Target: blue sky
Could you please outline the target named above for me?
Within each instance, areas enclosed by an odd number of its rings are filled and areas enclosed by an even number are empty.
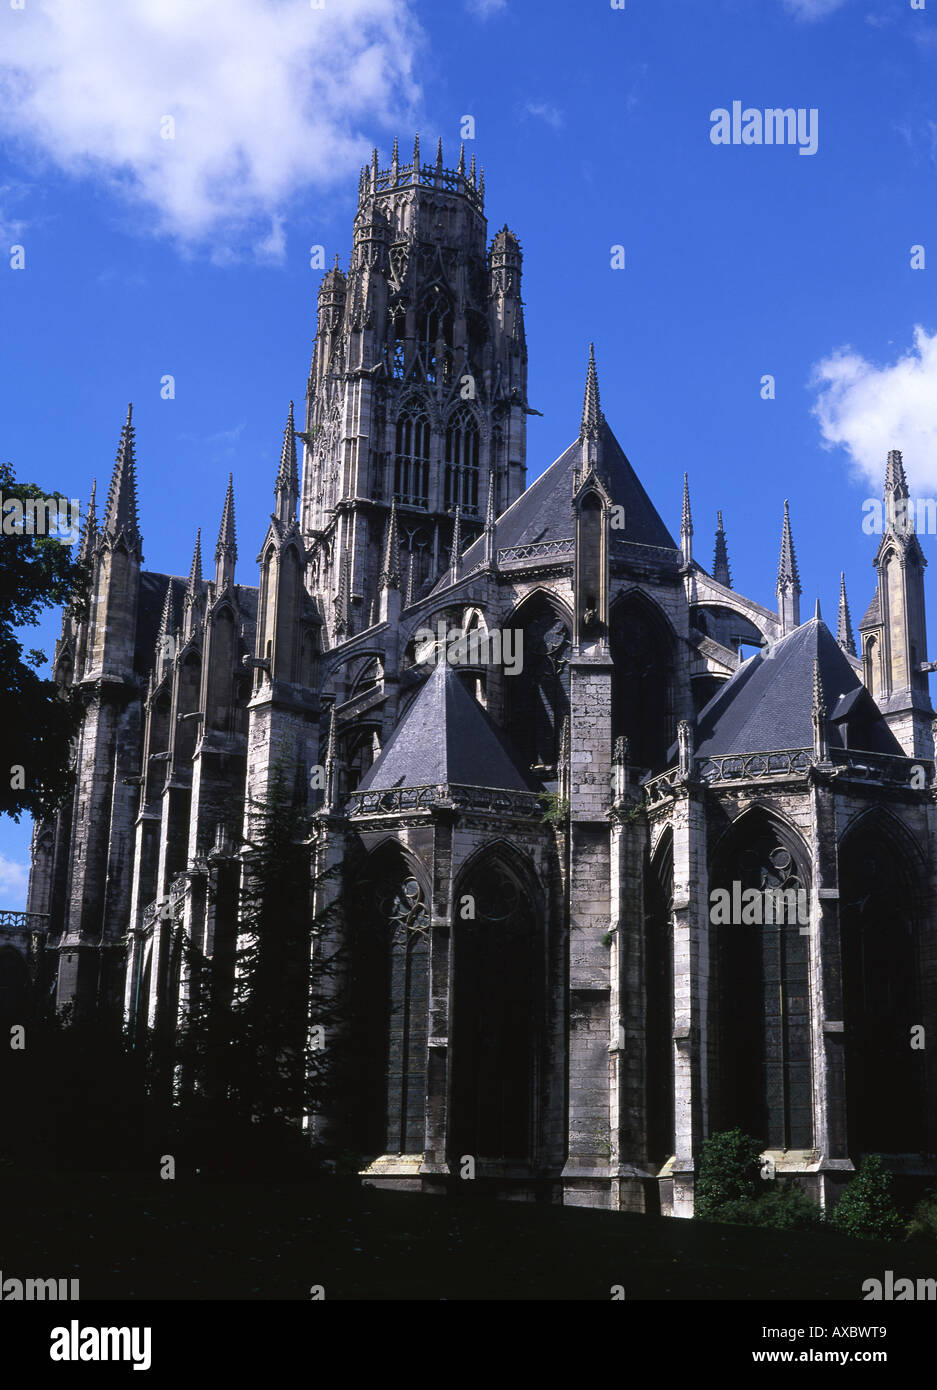
[[[241,582],[254,583],[288,402],[303,399],[321,273],[308,266],[313,244],[347,264],[359,169],[376,143],[384,165],[395,133],[408,152],[415,132],[454,163],[463,116],[474,117],[476,138],[466,146],[485,167],[490,234],[506,221],[523,243],[530,402],[529,479],[539,474],[576,435],[589,340],[595,340],[603,410],[665,520],[676,535],[684,469],[690,473],[697,557],[709,564],[717,507],[723,508],[735,587],[772,607],[783,502],[788,496],[807,609],[817,594],[831,623],[843,567],[856,623],[872,595],[875,540],[861,531],[861,501],[879,492],[887,447],[902,448],[913,493],[937,496],[937,0],[918,11],[905,0],[629,0],[624,8],[543,0],[408,5],[399,0],[327,0],[319,12],[303,0],[82,0],[28,0],[23,10],[0,7],[0,176],[1,452],[21,476],[86,500],[93,476],[104,495],[127,402],[134,401],[141,525],[148,568],[186,574],[199,525],[212,551],[229,470],[235,475]],[[710,112],[738,100],[746,107],[817,108],[819,148],[713,145]],[[21,905],[30,827],[0,821],[0,907]],[[50,620],[29,643],[51,648],[58,623]],[[25,270],[6,269],[12,245],[25,248]],[[937,590],[932,594],[931,653],[937,653]],[[926,269],[911,270],[911,247],[924,246]],[[776,378],[776,399],[761,399],[763,375]],[[625,269],[611,269],[611,247],[625,247]],[[175,377],[175,400],[159,396],[164,375]],[[175,119],[175,139],[160,138],[165,115]],[[921,538],[933,565],[937,541]]]

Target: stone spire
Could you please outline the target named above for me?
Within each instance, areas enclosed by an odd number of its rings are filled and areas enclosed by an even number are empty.
[[[339,796],[339,773],[335,706],[333,702],[330,711],[330,717],[325,766],[326,776],[326,785],[325,808],[328,812],[334,812],[337,808]]]
[[[590,343],[588,364],[580,431],[580,438],[596,438],[603,419],[601,410],[594,350],[594,344]]]
[[[594,351],[594,345],[590,342],[589,357],[579,438],[581,445],[581,478],[597,466],[600,460],[600,432],[604,419],[601,410]]]
[[[392,501],[387,527],[383,565],[380,577],[380,588],[399,589],[400,583],[399,544],[396,502],[395,497]]]
[[[841,572],[837,633],[837,642],[843,650],[852,656],[856,656],[856,650],[845,584],[844,572]]]
[[[202,566],[200,536],[202,531],[198,528],[186,591],[187,596],[197,596],[200,592],[202,581]]]
[[[280,463],[275,486],[276,508],[276,516],[283,526],[287,526],[296,517],[296,506],[299,495],[299,487],[294,418],[294,406],[291,400],[282,446]]]
[[[897,531],[899,535],[907,535],[913,528],[913,517],[909,502],[909,491],[905,473],[901,451],[893,450],[888,452],[884,486],[885,528]]]
[[[101,536],[114,543],[122,536],[129,549],[139,552],[141,547],[137,513],[134,441],[134,430],[132,422],[132,405],[128,405],[127,417],[121,435],[107,500]]]
[[[800,605],[801,587],[791,531],[788,499],[785,499],[783,524],[776,593],[778,598],[778,609],[783,635],[791,631],[800,624]]]
[[[827,710],[821,682],[819,660],[815,657],[813,665],[813,680],[812,719],[814,734],[814,754],[819,761],[828,761],[828,742],[826,722]]]
[[[688,474],[684,472],[684,483],[680,534],[683,563],[689,565],[692,560],[692,545],[693,527],[691,513],[690,497],[688,485]]]
[[[335,600],[335,632],[337,636],[343,636],[350,635],[349,605],[348,594],[349,589],[348,558],[347,553],[340,565],[337,594]]]
[[[186,641],[192,637],[199,623],[202,605],[202,576],[201,533],[200,528],[197,533],[193,556],[183,601],[183,640]]]
[[[89,558],[94,548],[98,533],[96,513],[96,478],[93,482],[88,505],[79,541],[78,557],[81,561]]]
[[[489,472],[489,481],[484,534],[485,541],[484,550],[484,562],[486,568],[492,568],[495,558],[495,477],[494,472],[492,468]]]
[[[452,546],[450,560],[450,581],[454,583],[459,579],[461,571],[461,518],[459,505],[456,505],[453,527]]]
[[[723,514],[720,509],[717,513],[717,528],[715,538],[713,577],[716,581],[728,588],[732,586],[726,539],[723,523]]]
[[[173,580],[168,581],[156,642],[156,670],[161,680],[167,665],[171,665],[175,652],[175,643],[174,634],[176,629],[174,607]]]
[[[414,561],[413,551],[411,549],[409,556],[406,591],[405,606],[410,607],[413,602]]]
[[[218,593],[233,579],[237,553],[234,510],[233,475],[229,473],[229,479],[223,509],[215,553],[215,583]]]

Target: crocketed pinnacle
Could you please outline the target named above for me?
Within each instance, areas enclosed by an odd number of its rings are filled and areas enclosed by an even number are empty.
[[[290,401],[288,417],[285,428],[279,468],[276,479],[275,492],[277,503],[277,514],[281,522],[285,524],[295,516],[295,509],[299,494],[299,488],[293,402]]]
[[[837,642],[842,649],[852,656],[857,656],[845,584],[844,572],[841,572],[841,580],[839,600],[837,631]]]
[[[798,594],[802,593],[791,530],[788,499],[785,499],[783,524],[777,583],[779,589],[789,589]]]
[[[601,411],[594,351],[594,345],[590,343],[588,364],[580,433],[580,438],[596,437],[604,418]]]
[[[380,584],[382,588],[399,589],[400,585],[399,549],[398,526],[396,508],[396,499],[393,499],[388,521],[383,565],[380,577]]]
[[[723,514],[720,509],[717,513],[717,528],[715,536],[713,579],[730,589],[732,585],[726,538],[723,523]]]
[[[884,488],[884,494],[896,497],[909,498],[909,492],[903,462],[902,453],[898,450],[893,450],[888,452]]]
[[[134,430],[132,422],[132,405],[128,405],[126,421],[121,433],[117,455],[109,490],[103,526],[103,534],[115,540],[122,534],[130,546],[138,546],[140,541],[137,512],[134,441]]]
[[[202,569],[201,546],[200,542],[201,532],[199,527],[197,534],[190,571],[187,583],[186,593],[187,597],[195,597],[200,591],[202,580]]]
[[[216,561],[223,558],[230,559],[233,563],[237,558],[237,552],[234,507],[233,480],[233,475],[229,473],[229,479],[222,514],[215,554]]]
[[[685,471],[684,480],[681,522],[681,536],[693,536],[693,529],[691,510],[690,497],[688,485],[688,475]]]
[[[80,535],[78,555],[80,560],[85,560],[90,556],[97,538],[98,531],[96,513],[96,478],[93,482],[87,510]]]

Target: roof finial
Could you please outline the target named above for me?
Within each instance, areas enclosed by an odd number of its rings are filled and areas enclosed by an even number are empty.
[[[380,588],[399,589],[400,585],[399,545],[396,506],[396,498],[392,499],[387,528],[383,567],[380,576]]]
[[[215,552],[216,586],[220,590],[233,576],[237,553],[234,510],[233,475],[229,473],[229,477]]]
[[[202,582],[202,568],[200,538],[202,533],[199,527],[197,534],[189,576],[187,584],[186,594],[190,597],[197,595]]]
[[[723,514],[720,509],[717,513],[717,529],[715,539],[713,577],[716,581],[728,588],[732,587],[726,539],[723,524]]]
[[[441,173],[443,166],[443,148],[441,136],[438,139],[436,157],[436,169],[437,173]]]
[[[856,650],[845,584],[844,572],[841,572],[841,580],[839,600],[837,631],[837,642],[843,650],[852,656],[856,656]]]
[[[275,495],[277,503],[277,517],[283,525],[287,525],[295,516],[295,509],[299,494],[298,470],[295,438],[294,405],[290,400],[288,418],[285,428],[280,462],[275,485]]]
[[[413,154],[413,166],[416,177],[415,181],[419,182],[420,158],[420,140],[419,133],[415,135]]]
[[[455,582],[460,577],[461,565],[461,523],[460,506],[456,505],[453,527],[452,542],[450,561],[450,573],[451,581]]]
[[[476,185],[476,168],[475,155],[473,151],[470,161],[469,181],[473,187]]]
[[[460,150],[457,171],[460,177],[464,178],[465,172],[465,162],[464,141],[460,145]]]
[[[96,477],[93,482],[87,510],[85,516],[79,540],[78,556],[81,561],[87,559],[92,552],[98,531],[96,513]]]
[[[495,512],[495,474],[492,467],[489,471],[489,479],[484,536],[485,540],[484,548],[485,552],[484,561],[486,568],[490,568],[493,564],[494,558],[495,526],[496,517]]]
[[[406,590],[405,607],[411,606],[413,602],[414,562],[414,554],[412,548],[409,553],[408,569]]]
[[[135,473],[134,432],[132,421],[132,405],[128,405],[126,423],[122,429],[104,515],[102,534],[114,540],[123,534],[129,547],[139,551],[141,542],[138,528]]]
[[[776,592],[779,603],[779,615],[781,619],[782,633],[785,634],[800,624],[800,596],[802,592],[791,530],[788,499],[784,499],[784,515]]]
[[[590,342],[589,357],[581,423],[580,438],[596,437],[603,419],[601,410],[594,351],[594,345]]]
[[[688,474],[684,472],[684,481],[680,531],[682,556],[684,564],[689,564],[692,560],[692,542],[693,530],[688,482]]]

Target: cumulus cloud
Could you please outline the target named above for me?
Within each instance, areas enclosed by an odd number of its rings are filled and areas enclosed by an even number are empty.
[[[915,327],[913,347],[891,365],[876,365],[846,346],[815,365],[811,383],[818,393],[813,409],[827,447],[844,447],[859,475],[880,488],[888,450],[901,449],[911,487],[937,490],[937,332],[931,335],[921,326]]]
[[[815,21],[826,17],[843,6],[848,0],[783,0],[784,8],[796,18],[805,21]]]
[[[23,910],[18,905],[25,906],[28,883],[28,865],[10,859],[0,852],[0,901],[4,906],[13,910]]]
[[[528,100],[524,108],[525,114],[541,119],[557,131],[564,126],[564,116],[562,111],[555,106],[545,101]]]
[[[249,244],[261,258],[276,259],[284,252],[283,211],[298,189],[329,189],[368,160],[376,129],[410,123],[420,92],[414,72],[423,36],[407,0],[327,0],[319,10],[307,0],[80,0],[30,0],[29,6],[5,23],[0,65],[0,127],[29,159],[39,154],[70,175],[95,175],[130,199],[151,228],[192,244],[214,240],[230,247]]]

